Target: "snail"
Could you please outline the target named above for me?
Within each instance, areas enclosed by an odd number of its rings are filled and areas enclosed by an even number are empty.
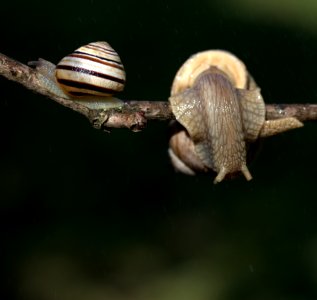
[[[99,41],[88,44],[77,49],[72,53],[63,58],[56,66],[52,63],[41,58],[37,61],[32,61],[28,64],[35,67],[38,72],[38,78],[47,90],[57,96],[73,100],[86,106],[92,109],[106,109],[114,107],[122,106],[123,102],[112,96],[123,90],[125,82],[125,72],[119,56],[115,50],[106,42]]]
[[[248,146],[259,138],[274,135],[278,133],[303,126],[301,122],[295,118],[291,117],[274,120],[265,120],[265,105],[260,90],[254,80],[248,72],[243,62],[234,55],[226,51],[220,50],[208,50],[193,55],[181,66],[174,79],[169,100],[170,105],[177,122],[176,127],[170,139],[168,152],[175,169],[189,175],[194,175],[200,172],[209,172],[213,171],[217,173],[213,183],[221,182],[224,178],[241,171],[247,180],[251,180],[252,176],[248,169],[246,161]]]

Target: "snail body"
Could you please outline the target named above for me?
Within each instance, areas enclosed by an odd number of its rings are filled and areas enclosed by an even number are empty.
[[[113,48],[106,42],[94,42],[76,49],[74,52],[64,57],[56,66],[48,61],[41,59],[37,61],[28,63],[35,67],[39,74],[39,79],[50,92],[58,96],[72,100],[94,109],[110,108],[120,106],[124,103],[120,100],[112,96],[123,90],[125,82],[125,72],[119,56]]]
[[[243,62],[229,52],[218,50],[201,52],[189,58],[178,71],[172,84],[170,102],[171,108],[179,125],[177,130],[173,134],[170,139],[169,155],[176,170],[192,175],[201,172],[213,171],[217,173],[214,183],[221,182],[227,175],[242,172],[248,181],[253,178],[248,170],[246,161],[248,144],[254,142],[261,136],[267,136],[302,126],[301,122],[294,118],[287,118],[275,121],[265,121],[265,105],[259,89],[253,79],[249,74]]]

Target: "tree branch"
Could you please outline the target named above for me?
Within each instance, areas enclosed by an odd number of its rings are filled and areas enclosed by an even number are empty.
[[[37,93],[44,95],[60,104],[73,110],[87,117],[93,126],[98,129],[106,130],[110,128],[128,128],[134,131],[138,131],[144,128],[148,120],[170,120],[174,118],[167,101],[125,101],[123,107],[109,110],[94,110],[72,101],[52,94],[43,87],[40,83],[37,72],[33,69],[0,53],[0,74],[10,80],[18,82],[27,88]],[[317,120],[317,104],[270,104],[266,106],[266,119],[276,119],[288,117],[295,117],[301,121]]]

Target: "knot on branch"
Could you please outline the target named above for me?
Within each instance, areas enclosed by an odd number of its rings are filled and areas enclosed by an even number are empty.
[[[111,109],[109,110],[90,110],[89,117],[90,121],[94,128],[103,130],[108,131],[107,129],[112,128],[127,128],[135,132],[137,132],[145,128],[147,121],[143,112],[138,111],[132,112],[131,111],[127,112],[122,111],[119,109]]]

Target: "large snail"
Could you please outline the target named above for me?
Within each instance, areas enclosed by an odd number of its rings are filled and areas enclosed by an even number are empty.
[[[253,142],[259,138],[273,135],[284,131],[303,126],[301,122],[295,118],[286,118],[275,120],[265,120],[265,105],[258,87],[253,79],[249,74],[243,62],[231,53],[220,50],[211,50],[198,53],[189,58],[181,67],[177,73],[173,82],[169,102],[176,119],[182,126],[178,124],[178,128],[170,138],[169,155],[176,170],[184,173],[193,175],[199,172],[206,172],[213,171],[217,173],[213,183],[221,182],[227,175],[242,172],[247,180],[253,179],[246,164],[246,159],[248,144]]]
[[[44,87],[52,93],[58,96],[76,101],[92,109],[105,109],[120,106],[124,103],[118,99],[112,96],[123,90],[125,82],[125,72],[119,56],[113,48],[106,42],[93,42],[79,48],[72,53],[63,58],[56,66],[42,58],[37,61],[29,62],[29,65],[35,66],[38,73],[38,77]]]

